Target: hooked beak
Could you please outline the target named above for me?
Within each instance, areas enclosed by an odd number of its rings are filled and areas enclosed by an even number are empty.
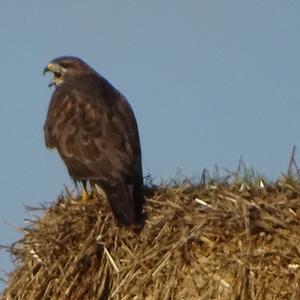
[[[48,72],[50,71],[47,65],[43,70],[43,75],[44,75]]]
[[[43,70],[43,75],[44,75],[49,72],[52,72],[54,75],[53,79],[51,81],[48,85],[48,87],[50,87],[56,84],[55,81],[55,76],[56,78],[57,74],[61,74],[61,67],[58,65],[53,63],[49,63]]]

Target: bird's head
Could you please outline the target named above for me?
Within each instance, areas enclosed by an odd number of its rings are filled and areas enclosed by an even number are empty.
[[[49,87],[53,86],[58,86],[62,84],[79,76],[93,72],[93,71],[85,62],[78,58],[69,56],[65,56],[63,57],[59,57],[54,59],[44,68],[43,72],[44,76],[47,72],[53,72],[53,80],[49,83]]]

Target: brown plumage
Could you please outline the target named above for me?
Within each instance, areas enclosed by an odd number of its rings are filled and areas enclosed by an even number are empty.
[[[71,177],[76,181],[83,182],[84,193],[87,180],[92,185],[98,184],[105,192],[113,212],[119,222],[126,225],[133,224],[141,224],[143,220],[143,206],[144,202],[140,144],[137,123],[133,112],[125,97],[106,80],[80,59],[73,57],[59,57],[50,62],[44,70],[44,73],[50,71],[55,75],[49,86],[54,85],[55,89],[52,96],[44,128],[46,147],[57,149],[67,168]]]

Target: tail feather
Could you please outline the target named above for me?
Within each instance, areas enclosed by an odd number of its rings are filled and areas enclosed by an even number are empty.
[[[104,181],[100,182],[96,182],[93,184],[98,184],[105,192],[110,205],[114,215],[118,221],[120,223],[124,225],[143,225],[144,223],[145,217],[143,213],[144,197],[143,192],[143,188],[144,187],[130,184],[129,185],[120,180],[112,182]]]
[[[137,183],[132,186],[131,192],[131,196],[134,202],[136,221],[136,223],[140,225],[144,225],[145,219],[145,214],[143,210],[145,201],[144,190],[143,183],[141,182],[142,183]]]

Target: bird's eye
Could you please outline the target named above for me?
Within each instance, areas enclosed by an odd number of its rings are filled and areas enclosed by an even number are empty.
[[[65,69],[69,67],[71,65],[68,63],[62,62],[64,63],[60,63],[61,67],[65,68]]]

